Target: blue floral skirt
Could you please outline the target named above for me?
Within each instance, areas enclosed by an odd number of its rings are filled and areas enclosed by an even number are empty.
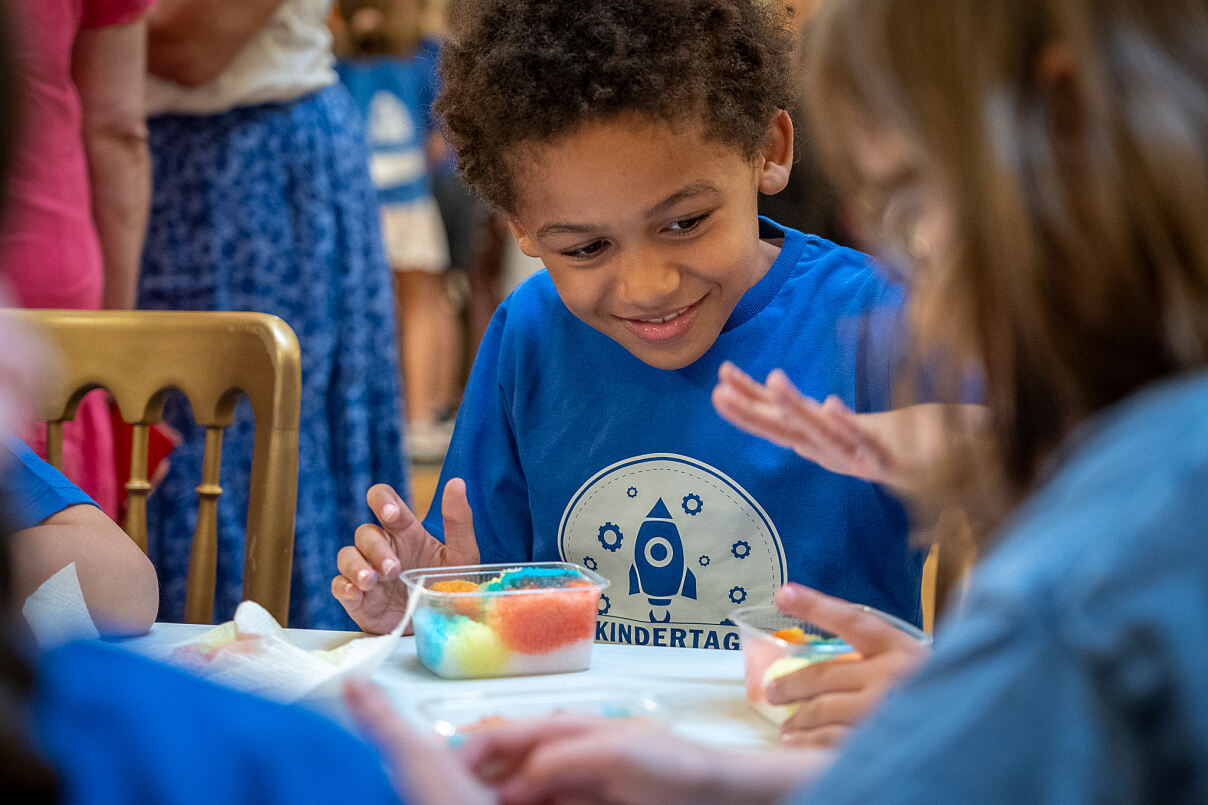
[[[302,389],[298,495],[289,625],[314,628],[355,628],[329,590],[339,548],[352,542],[356,526],[372,518],[364,497],[372,483],[388,482],[410,499],[402,446],[400,386],[391,278],[383,253],[376,196],[370,180],[361,120],[343,89],[337,85],[290,103],[243,108],[212,116],[163,115],[149,120],[154,192],[139,287],[139,306],[150,309],[263,311],[282,317],[296,332],[302,347]],[[160,575],[162,621],[182,620],[190,544],[195,523],[204,431],[193,425],[186,401],[177,394],[165,409],[165,419],[183,432],[184,442],[171,456],[168,476],[148,501],[149,551]],[[244,532],[253,438],[252,410],[245,400],[224,441],[219,510],[219,556],[215,622],[229,619],[241,597]]]

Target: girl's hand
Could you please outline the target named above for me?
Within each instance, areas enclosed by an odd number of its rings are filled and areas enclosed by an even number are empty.
[[[481,782],[495,787],[503,803],[648,803],[652,805],[778,802],[829,763],[829,754],[815,751],[762,750],[748,754],[697,743],[675,735],[659,725],[642,719],[621,719],[562,712],[546,718],[521,721],[485,730],[471,737],[459,755]]]
[[[835,395],[820,403],[801,394],[779,368],[769,374],[766,384],[760,384],[729,362],[724,362],[719,371],[719,382],[713,393],[713,403],[720,415],[738,427],[787,448],[833,472],[876,482],[890,483],[894,480],[896,463],[884,438],[877,414],[854,415]]]
[[[836,634],[856,650],[861,657],[851,661],[831,660],[810,665],[772,681],[766,691],[767,702],[779,705],[798,704],[797,711],[782,725],[781,738],[784,743],[795,746],[834,747],[843,741],[850,730],[878,706],[890,689],[920,666],[930,653],[929,648],[862,607],[790,582],[783,586],[775,595],[775,602],[782,611]]]
[[[344,698],[354,724],[381,753],[402,802],[429,803],[451,802],[461,805],[486,805],[497,801],[493,793],[485,786],[477,782],[442,739],[432,734],[422,735],[411,728],[395,710],[387,696],[373,683],[364,679],[350,679],[345,683]]]

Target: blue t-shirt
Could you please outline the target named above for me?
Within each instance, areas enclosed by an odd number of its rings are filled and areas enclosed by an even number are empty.
[[[370,170],[380,203],[389,205],[410,203],[432,196],[426,160],[426,139],[432,128],[431,107],[434,97],[435,45],[424,43],[412,58],[382,58],[343,60],[335,66],[341,80],[366,121],[366,137],[370,152]]]
[[[1208,416],[1208,373],[1145,390],[1100,416],[1077,433],[1053,464],[1053,477],[1017,513],[973,577],[970,596],[956,620],[938,635],[934,655],[845,746],[838,762],[800,801],[826,803],[1015,803],[1208,802]]]
[[[858,252],[762,220],[761,237],[784,240],[780,255],[762,279],[744,295],[713,346],[698,361],[679,370],[649,366],[566,310],[545,270],[526,280],[498,309],[478,351],[440,481],[465,477],[483,561],[565,560],[585,565],[612,580],[601,601],[598,640],[657,645],[737,648],[737,636],[726,615],[741,604],[768,603],[781,584],[792,579],[919,623],[922,555],[908,545],[906,516],[900,504],[878,486],[833,473],[723,421],[710,402],[720,363],[728,359],[760,379],[780,366],[805,393],[820,399],[833,393],[858,412],[888,408],[902,298]],[[439,491],[424,526],[443,535]]]
[[[309,802],[398,803],[377,753],[331,721],[299,707],[289,707],[213,685],[172,668],[100,643],[73,643],[45,654],[40,660],[34,704],[35,731],[43,752],[59,775],[65,803],[244,803],[262,805]]]
[[[40,458],[25,444],[9,434],[2,434],[0,440],[0,490],[7,505],[11,529],[18,530],[28,528],[72,505],[83,504],[95,504],[88,495],[54,468]]]

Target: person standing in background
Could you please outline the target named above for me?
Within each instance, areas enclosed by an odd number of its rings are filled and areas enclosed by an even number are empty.
[[[150,165],[143,114],[146,24],[142,17],[153,0],[16,0],[14,11],[24,35],[14,45],[21,104],[27,124],[18,140],[8,192],[9,215],[0,234],[0,264],[5,268],[16,305],[29,308],[132,309],[150,196]],[[104,392],[94,392],[83,399],[75,420],[64,425],[64,472],[111,516],[116,517],[119,495],[115,466],[113,433]],[[45,427],[24,436],[45,456]]]
[[[370,152],[370,170],[381,205],[381,221],[387,257],[393,271],[401,359],[405,384],[407,448],[412,460],[439,462],[444,457],[452,432],[452,415],[460,395],[461,334],[457,314],[449,298],[450,249],[440,211],[434,198],[426,160],[426,141],[435,134],[430,112],[435,90],[436,43],[423,37],[426,0],[339,0],[345,43],[336,69],[366,121]]]
[[[302,348],[302,397],[298,502],[289,624],[315,628],[346,628],[352,624],[329,597],[326,567],[368,513],[363,490],[386,477],[409,486],[402,448],[399,378],[392,295],[360,118],[346,91],[338,85],[326,22],[332,0],[160,0],[149,17],[148,122],[154,174],[154,194],[139,286],[139,304],[142,308],[264,311],[280,316],[297,332]],[[193,425],[183,400],[174,400],[164,416],[184,434],[170,471],[148,509],[150,549],[160,573],[162,620],[182,617],[190,538],[196,518],[195,484],[202,458],[203,433]],[[244,404],[224,439],[222,475],[224,492],[219,505],[219,579],[214,618],[228,619],[241,598],[243,531],[253,435],[251,408]]]

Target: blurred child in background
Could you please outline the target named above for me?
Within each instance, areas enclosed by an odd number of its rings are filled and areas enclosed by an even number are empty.
[[[370,170],[381,206],[381,221],[387,257],[394,272],[400,356],[405,383],[407,449],[413,460],[441,460],[453,429],[448,412],[456,407],[460,369],[460,327],[445,283],[451,257],[445,230],[434,196],[427,163],[436,56],[436,43],[424,38],[426,0],[341,0],[338,7],[342,18],[343,57],[336,69],[365,118],[370,152]]]

